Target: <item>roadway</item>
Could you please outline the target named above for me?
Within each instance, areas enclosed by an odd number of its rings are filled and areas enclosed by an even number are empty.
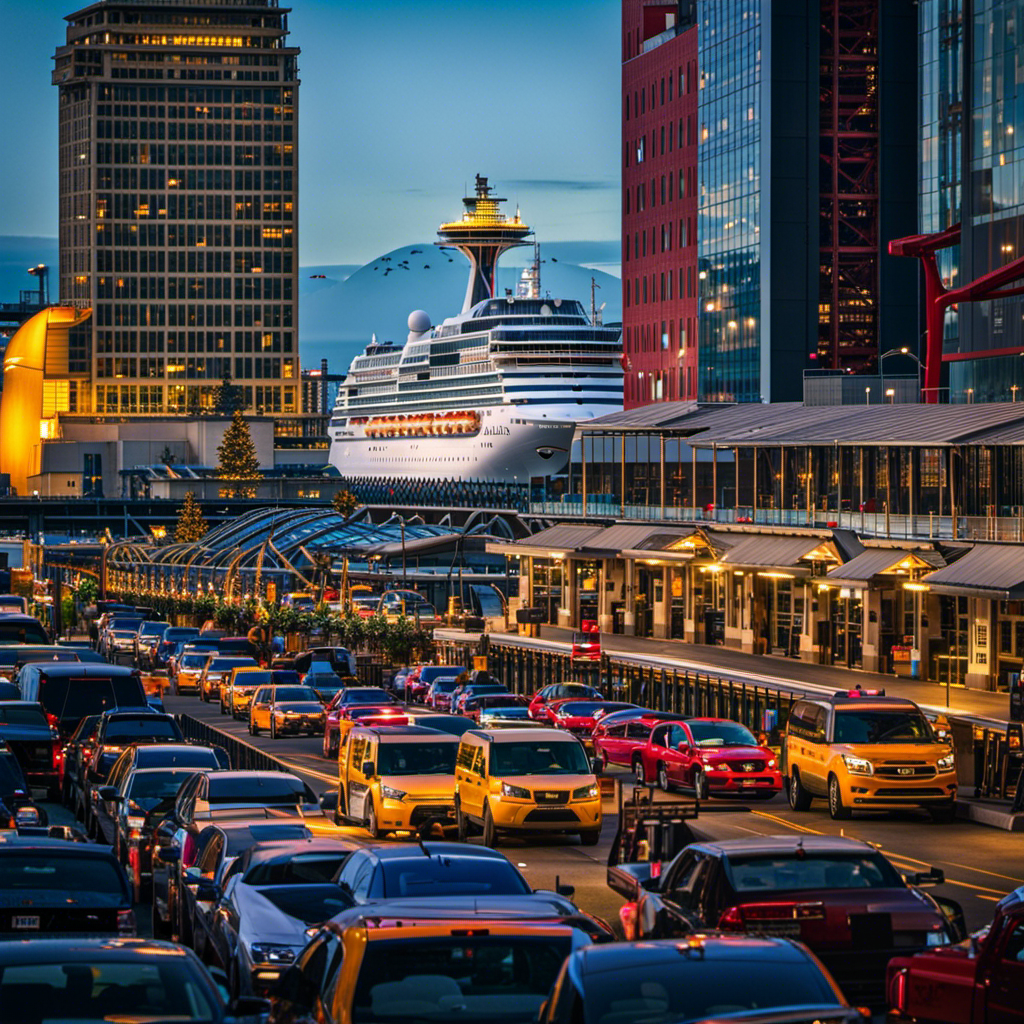
[[[938,866],[945,872],[946,882],[933,891],[962,903],[969,928],[976,929],[991,921],[994,902],[1018,886],[1024,886],[1024,838],[1018,833],[1010,833],[964,821],[935,825],[924,813],[908,812],[896,815],[862,815],[844,823],[832,822],[823,801],[818,801],[805,813],[792,812],[783,796],[751,806],[723,799],[704,802],[694,830],[704,839],[748,838],[752,835],[844,835],[876,843],[898,868],[908,873]],[[503,841],[500,848],[520,869],[534,888],[552,888],[556,877],[576,887],[576,903],[585,910],[615,923],[622,900],[605,885],[606,864],[616,827],[615,801],[606,800],[603,836],[597,847],[581,848],[575,840],[541,839]],[[322,758],[320,737],[285,737],[273,741],[265,734],[249,738],[246,724],[221,715],[218,704],[168,693],[164,701],[168,712],[189,715],[255,745],[280,760],[319,793],[337,786],[335,764]],[[632,777],[621,775],[628,785]]]

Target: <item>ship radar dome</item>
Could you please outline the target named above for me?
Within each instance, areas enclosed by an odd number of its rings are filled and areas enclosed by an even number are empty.
[[[408,328],[410,332],[421,334],[431,330],[431,320],[429,314],[423,310],[415,310],[408,316]]]

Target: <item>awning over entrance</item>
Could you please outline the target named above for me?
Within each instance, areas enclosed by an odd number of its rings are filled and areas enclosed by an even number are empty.
[[[652,548],[656,550],[693,535],[695,527],[674,529],[663,525],[637,524],[615,524],[588,538],[581,546],[581,553],[598,557],[615,557],[624,551]]]
[[[1024,598],[1024,545],[978,544],[951,564],[922,577],[929,590],[940,594],[981,597],[997,600],[1007,600]]]
[[[915,552],[899,549],[885,548],[883,549],[867,549],[843,565],[829,571],[826,577],[827,582],[856,589],[868,589],[873,578],[879,575],[910,579],[912,575],[929,571],[935,568],[935,552],[928,552],[928,560]]]
[[[583,526],[576,524],[559,524],[548,528],[518,542],[500,543],[491,542],[487,544],[487,552],[533,556],[541,558],[563,558],[573,553],[590,538],[602,532],[603,528],[598,526]]]
[[[761,535],[743,538],[719,559],[723,565],[777,572],[789,576],[809,576],[812,561],[838,562],[838,557],[832,545],[824,538],[812,536],[794,536]]]

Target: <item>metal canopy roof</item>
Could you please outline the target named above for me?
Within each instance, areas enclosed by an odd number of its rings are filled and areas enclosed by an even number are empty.
[[[939,447],[965,443],[1024,444],[1024,402],[942,405],[909,404],[885,405],[805,406],[801,403],[747,404],[724,406],[700,406],[683,402],[669,402],[611,414],[582,423],[579,428],[583,433],[662,432],[686,435],[690,444],[697,448],[796,445],[821,446],[838,444]]]
[[[937,570],[922,578],[932,592],[952,595],[986,597],[998,600],[1018,599],[1024,596],[1024,546],[1004,544],[979,544],[951,564]]]
[[[656,536],[674,535],[672,539],[681,539],[692,534],[693,528],[674,531],[661,524],[637,524],[619,523],[605,529],[582,544],[580,549],[583,553],[607,557],[618,555],[621,551],[642,548],[650,540]]]
[[[576,551],[589,538],[602,531],[602,527],[567,523],[549,527],[521,540],[512,543],[488,545],[488,551],[503,553],[515,553],[544,555],[553,552],[559,556]]]
[[[874,576],[899,568],[902,563],[906,563],[903,574],[909,579],[911,569],[928,570],[934,567],[934,558],[925,559],[920,552],[910,551],[892,548],[870,548],[843,565],[831,570],[827,575],[827,580],[866,590]]]
[[[761,535],[746,537],[724,554],[720,560],[722,564],[757,569],[776,569],[802,575],[809,571],[810,565],[802,560],[828,541],[814,536]]]

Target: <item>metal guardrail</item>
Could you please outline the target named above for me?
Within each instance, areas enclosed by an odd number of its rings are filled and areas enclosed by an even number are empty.
[[[205,722],[186,714],[178,714],[176,719],[186,739],[205,745],[222,747],[228,754],[232,768],[238,770],[279,771],[294,774],[294,769],[286,765],[261,749],[228,733],[224,732]]]

